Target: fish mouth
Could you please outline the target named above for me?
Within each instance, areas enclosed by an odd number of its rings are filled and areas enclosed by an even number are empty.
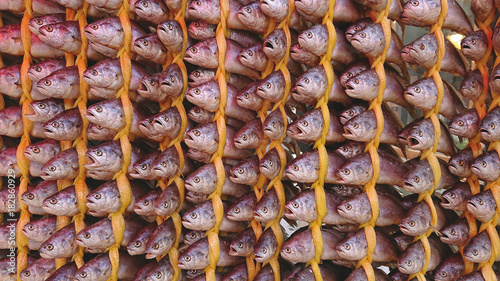
[[[187,52],[186,52],[184,56],[185,60],[186,58],[191,59],[192,59],[191,55]]]
[[[399,227],[401,231],[402,232],[407,235],[411,235],[411,231],[408,229],[407,228],[407,227],[401,224],[400,223]]]
[[[489,136],[490,132],[488,131],[489,130],[483,127],[480,128],[480,133],[488,134]]]
[[[92,155],[88,154],[85,155],[86,159],[86,164],[83,166],[88,167],[92,167],[97,166],[98,162],[96,160]]]
[[[456,163],[449,163],[448,166],[449,164],[449,169],[453,169],[452,168],[456,170],[457,168],[455,164]]]
[[[356,135],[349,127],[345,126],[344,129],[345,133],[342,135],[347,138],[352,137],[356,137]]]
[[[138,91],[145,92],[149,91],[148,84],[146,82],[142,81],[140,85],[140,89],[139,87]]]
[[[471,49],[471,48],[468,44],[464,44],[460,47],[463,49]]]
[[[269,168],[267,164],[264,163],[260,165],[259,168],[260,168],[264,169],[269,170]]]
[[[416,138],[414,137],[410,137],[409,140],[409,145],[412,146],[416,146],[420,144],[420,141]]]
[[[444,207],[450,206],[451,204],[451,203],[448,199],[448,198],[442,196],[441,198],[442,202],[440,204]]]
[[[37,115],[35,109],[32,104],[29,104],[29,108],[30,112],[29,112],[24,115],[28,117],[35,116]]]
[[[269,41],[267,41],[264,43],[264,47],[267,48],[274,49],[274,47],[272,43]]]
[[[288,216],[293,216],[294,214],[292,210],[291,210],[289,206],[285,206],[285,211],[284,209],[285,213],[285,216],[290,217]]]
[[[481,169],[476,165],[472,164],[474,165],[471,165],[471,170],[473,170],[476,172],[473,174],[479,174],[481,173]]]
[[[353,87],[351,83],[346,83],[346,90],[354,90],[355,89],[354,86]]]
[[[235,256],[238,254],[238,253],[235,248],[231,245],[230,247],[229,254]]]
[[[289,126],[289,128],[287,130],[287,134],[291,135],[291,136],[304,134],[303,130],[298,126]]]

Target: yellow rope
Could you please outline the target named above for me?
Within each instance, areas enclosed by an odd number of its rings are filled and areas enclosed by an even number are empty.
[[[217,176],[216,188],[209,197],[212,201],[215,218],[215,225],[207,233],[209,245],[209,264],[206,269],[206,281],[216,281],[215,272],[220,255],[220,245],[218,235],[220,225],[224,215],[224,211],[221,198],[222,192],[222,187],[225,181],[225,172],[222,160],[223,152],[226,140],[225,108],[227,101],[227,86],[225,64],[225,59],[227,46],[226,37],[230,34],[226,26],[226,21],[229,14],[229,4],[228,0],[220,0],[220,21],[218,24],[216,32],[216,39],[218,51],[218,69],[215,77],[218,81],[220,97],[219,107],[215,115],[214,120],[216,122],[219,139],[218,147],[211,160],[215,165]]]
[[[123,86],[116,95],[121,99],[124,112],[125,125],[117,134],[114,138],[120,140],[121,147],[123,155],[123,164],[122,169],[115,174],[114,179],[116,179],[117,184],[120,194],[121,207],[117,212],[110,214],[115,241],[114,245],[109,248],[109,257],[112,267],[111,275],[109,279],[114,281],[119,280],[117,276],[119,265],[119,249],[123,239],[125,228],[123,214],[130,203],[132,198],[130,183],[127,177],[127,169],[131,160],[131,145],[129,139],[133,110],[131,102],[128,95],[132,72],[130,55],[131,53],[130,47],[132,39],[132,33],[130,17],[129,4],[129,0],[124,0],[118,14],[124,33],[123,45],[118,53],[123,77]]]
[[[316,108],[321,108],[324,122],[321,138],[315,142],[314,148],[318,149],[319,157],[319,165],[318,180],[312,184],[311,189],[315,189],[315,198],[317,209],[317,217],[315,221],[310,224],[315,250],[315,256],[310,262],[316,281],[322,281],[321,271],[318,265],[321,261],[321,256],[324,248],[321,230],[322,220],[327,211],[324,184],[328,166],[328,155],[325,147],[326,139],[330,125],[330,114],[328,106],[328,97],[334,82],[334,74],[331,62],[331,53],[335,46],[337,38],[335,28],[332,21],[335,1],[329,1],[329,6],[326,14],[323,19],[323,24],[326,25],[328,33],[328,43],[327,50],[320,63],[325,70],[327,81],[327,87],[323,96],[317,103]]]
[[[30,66],[32,62],[32,58],[30,53],[31,45],[31,33],[28,27],[30,19],[33,19],[32,0],[25,0],[25,10],[21,24],[21,37],[23,45],[24,55],[20,73],[23,92],[21,98],[20,103],[22,107],[23,134],[16,154],[17,161],[21,175],[21,181],[19,187],[19,194],[23,194],[27,190],[27,186],[29,182],[29,167],[30,161],[25,157],[24,152],[25,148],[30,144],[30,132],[33,125],[31,121],[27,119],[25,114],[29,112],[29,103],[32,101],[30,93],[31,87],[31,81],[27,74]],[[17,278],[19,281],[19,274],[27,265],[28,243],[28,239],[22,231],[25,224],[29,223],[30,217],[27,207],[22,201],[19,195],[19,202],[21,213],[17,226],[16,235],[16,239],[18,248],[17,263]]]
[[[72,218],[75,225],[75,230],[77,233],[85,228],[84,218],[87,210],[86,201],[86,197],[89,192],[85,181],[86,179],[86,170],[84,166],[86,161],[85,154],[87,150],[87,137],[86,133],[89,122],[84,116],[86,114],[87,94],[89,87],[83,79],[83,73],[87,67],[87,55],[88,41],[84,33],[84,29],[87,24],[87,17],[88,4],[86,1],[75,15],[74,19],[79,22],[81,38],[81,50],[77,57],[75,62],[78,68],[80,80],[80,95],[75,102],[74,106],[78,107],[81,116],[83,121],[83,125],[82,132],[78,138],[74,141],[73,145],[77,150],[79,162],[79,172],[74,180],[74,184],[78,202],[79,213]],[[76,264],[78,268],[84,265],[83,257],[84,253],[84,247],[79,246],[78,251],[73,255],[72,259]]]

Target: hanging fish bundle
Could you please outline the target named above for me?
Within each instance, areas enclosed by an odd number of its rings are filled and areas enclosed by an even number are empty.
[[[368,1],[276,0],[247,1],[227,0],[109,0],[17,0],[0,2],[0,174],[3,183],[0,192],[0,280],[93,280],[357,280],[497,280],[494,263],[500,259],[500,241],[496,226],[499,220],[500,136],[500,69],[495,54],[500,51],[500,29],[493,23],[498,5],[492,1],[471,1],[473,23],[455,0]],[[407,26],[418,27],[426,33],[409,43],[401,36]],[[442,32],[463,35],[459,46]],[[403,123],[395,110],[409,114],[411,121]],[[468,144],[464,147],[457,142],[466,139]]]

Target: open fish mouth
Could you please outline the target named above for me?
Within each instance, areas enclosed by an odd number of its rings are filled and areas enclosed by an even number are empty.
[[[416,146],[420,144],[420,142],[417,138],[413,137],[409,137],[411,138],[408,138],[409,142],[409,145],[412,146]]]
[[[443,196],[441,199],[442,200],[441,205],[444,206],[448,206],[452,203],[448,200],[449,199]]]
[[[274,49],[274,47],[272,43],[269,41],[267,41],[264,43],[264,47],[267,48]]]
[[[291,134],[292,135],[300,135],[304,134],[304,131],[298,126],[291,126],[287,129],[287,133]]]
[[[86,159],[86,163],[85,166],[87,167],[91,167],[98,166],[98,161],[96,161],[96,160],[92,155],[88,154],[85,155]]]

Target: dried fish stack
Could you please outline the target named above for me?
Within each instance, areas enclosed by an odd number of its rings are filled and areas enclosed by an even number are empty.
[[[500,240],[496,227],[498,220],[500,161],[499,59],[500,28],[492,29],[497,7],[493,1],[471,1],[472,22],[456,0],[369,1],[275,0],[250,1],[238,0],[15,0],[0,2],[0,174],[2,186],[0,193],[0,280],[76,280],[81,281],[132,280],[498,280],[493,263],[500,259]]]

